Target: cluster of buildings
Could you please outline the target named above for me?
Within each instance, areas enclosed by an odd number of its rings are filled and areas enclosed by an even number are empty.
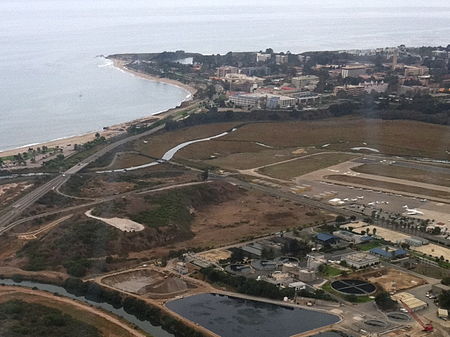
[[[279,109],[295,107],[298,101],[298,99],[294,97],[285,96],[266,93],[240,93],[230,97],[228,100],[236,106],[247,108],[261,108],[274,109],[281,108]]]

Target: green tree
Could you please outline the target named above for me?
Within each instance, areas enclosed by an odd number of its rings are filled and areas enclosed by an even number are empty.
[[[394,309],[396,306],[396,302],[393,300],[388,292],[382,291],[384,292],[380,292],[375,298],[375,301],[378,306],[379,307],[383,310],[387,310]]]
[[[438,298],[439,304],[440,307],[444,309],[450,309],[450,291],[443,291],[439,296]]]

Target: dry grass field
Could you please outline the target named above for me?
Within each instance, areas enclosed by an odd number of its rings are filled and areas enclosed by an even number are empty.
[[[227,169],[249,169],[273,163],[301,155],[300,153],[291,153],[302,147],[308,153],[321,150],[336,151],[351,151],[351,147],[369,147],[374,148],[385,154],[425,157],[444,159],[448,159],[446,144],[450,143],[450,134],[448,126],[401,120],[389,121],[345,117],[316,121],[302,121],[249,123],[242,126],[236,131],[218,139],[190,145],[176,154],[175,159],[201,161],[208,165],[220,167]],[[133,144],[133,150],[152,157],[159,158],[169,149],[183,142],[219,134],[241,124],[237,122],[230,122],[195,126],[169,132],[165,132],[137,141]],[[134,161],[138,158],[130,158]],[[326,148],[322,146],[328,144]]]
[[[166,151],[184,142],[216,135],[231,129],[240,123],[220,123],[218,124],[211,124],[195,126],[174,131],[163,133],[138,140],[133,145],[134,150],[146,155],[157,158],[161,158]]]
[[[436,198],[446,199],[450,199],[450,193],[443,191],[424,188],[411,185],[407,185],[388,182],[378,180],[355,177],[343,175],[330,175],[325,177],[325,178],[330,180],[352,184],[384,189],[389,190],[410,193],[415,195],[426,196]]]
[[[314,150],[307,150],[301,154],[293,154],[299,148],[288,148],[286,149],[267,149],[256,152],[240,152],[234,153],[224,156],[218,156],[218,158],[207,161],[209,164],[226,169],[232,169],[243,170],[250,169],[282,161],[291,159],[314,152]]]
[[[152,162],[154,160],[148,157],[135,153],[126,152],[124,153],[122,152],[117,154],[111,163],[107,168],[107,169],[112,170],[125,168],[142,165]]]
[[[342,153],[319,153],[319,154],[310,156],[287,162],[282,164],[269,166],[258,170],[262,174],[279,179],[287,180],[321,169],[341,163],[355,158],[358,156]]]
[[[450,187],[450,174],[445,174],[441,173],[431,172],[424,170],[414,168],[410,168],[383,164],[366,164],[353,168],[352,170],[357,172],[376,175],[408,180]]]
[[[277,147],[294,147],[321,146],[329,143],[328,150],[343,150],[347,151],[356,146],[366,146],[375,148],[386,154],[393,154],[430,157],[444,159],[448,159],[447,146],[450,142],[450,134],[448,126],[430,124],[421,122],[397,120],[391,121],[370,119],[352,118],[347,117],[315,121],[307,121],[260,123],[248,124],[242,127],[237,131],[224,137],[222,140],[254,141]]]

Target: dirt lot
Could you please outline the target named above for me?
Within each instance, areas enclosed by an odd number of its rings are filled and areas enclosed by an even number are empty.
[[[356,158],[358,156],[342,153],[319,153],[317,154],[311,155],[305,158],[301,158],[277,165],[273,165],[257,170],[261,173],[275,178],[287,180],[321,169],[331,166]]]
[[[363,173],[383,176],[420,182],[431,184],[435,184],[450,187],[450,174],[434,173],[436,172],[431,173],[427,171],[419,169],[409,168],[383,164],[366,164],[354,168],[351,170],[358,172]]]
[[[140,269],[121,273],[106,277],[101,280],[101,282],[122,291],[129,292],[150,297],[158,297],[171,296],[183,293],[196,287],[192,284],[188,283],[184,280],[172,275],[161,273],[155,270],[147,269]]]
[[[404,272],[392,269],[384,269],[375,271],[365,274],[361,275],[364,279],[370,282],[375,283],[383,287],[383,289],[389,292],[393,291],[397,292],[398,291],[409,289],[426,283],[423,279],[419,278]]]
[[[408,185],[386,182],[378,180],[357,177],[342,175],[331,175],[324,177],[330,180],[352,184],[367,186],[375,188],[379,188],[396,191],[410,193],[415,195],[432,197],[436,198],[445,199],[450,199],[450,194],[444,191],[434,190]]]
[[[449,260],[450,262],[450,249],[448,248],[442,247],[431,243],[429,244],[418,247],[414,247],[413,249],[424,254],[429,255],[440,258],[442,255],[444,258],[444,260]]]
[[[212,262],[217,263],[221,260],[223,260],[227,259],[231,257],[231,252],[228,250],[217,250],[213,251],[208,251],[199,253],[196,255],[204,259]]]
[[[354,229],[355,232],[360,233],[363,231],[369,232],[373,233],[373,229],[376,228],[376,235],[381,237],[388,241],[395,243],[402,241],[407,238],[411,236],[404,234],[391,230],[381,227],[371,225],[366,227],[361,227]]]

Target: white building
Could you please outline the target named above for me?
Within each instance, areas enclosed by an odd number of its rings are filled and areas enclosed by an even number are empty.
[[[379,258],[373,255],[368,253],[359,252],[357,253],[353,253],[343,257],[343,261],[344,261],[350,266],[358,269],[363,268],[364,268],[378,264],[381,260]]]
[[[258,62],[262,62],[264,63],[271,59],[271,54],[261,53],[257,53],[256,57],[256,61]]]
[[[230,101],[237,106],[246,107],[266,107],[270,109],[281,108],[287,108],[296,106],[297,99],[292,97],[260,93],[251,93],[249,94],[241,94],[235,95],[230,97]]]
[[[365,91],[370,94],[370,93],[374,92],[379,93],[383,93],[387,91],[389,85],[383,81],[379,82],[369,81],[371,82],[365,82],[361,84],[364,88]]]

